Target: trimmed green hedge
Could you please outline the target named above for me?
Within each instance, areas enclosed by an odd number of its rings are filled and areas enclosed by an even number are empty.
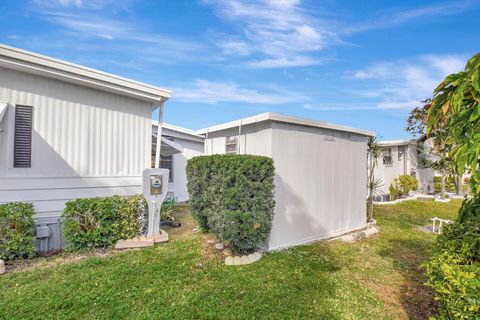
[[[35,249],[34,245],[35,237],[34,222],[33,218],[34,212],[34,206],[30,203],[14,202],[0,205],[0,259],[9,260],[19,257],[29,258],[35,256]]]
[[[67,202],[62,216],[64,225],[64,233],[67,243],[67,249],[88,249],[98,247],[109,247],[114,245],[118,240],[132,238],[137,236],[145,230],[148,218],[148,211],[147,204],[142,195],[122,197],[118,196],[100,198],[89,198],[72,200]]]
[[[190,196],[189,202],[194,216],[203,230],[210,230],[221,239],[228,241],[234,251],[243,253],[254,250],[268,238],[271,229],[275,204],[274,195],[274,178],[275,172],[273,160],[267,157],[248,155],[212,155],[196,157],[189,160],[187,165],[188,189]]]
[[[458,220],[451,225],[444,227],[442,235],[438,236],[433,258],[425,265],[428,277],[427,284],[436,291],[436,298],[439,302],[441,317],[447,319],[478,319],[480,315],[480,195],[475,198],[465,201],[460,210]]]

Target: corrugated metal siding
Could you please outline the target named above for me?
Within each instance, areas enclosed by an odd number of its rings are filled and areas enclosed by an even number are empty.
[[[366,171],[366,137],[358,135],[329,130],[282,123],[273,123],[273,157],[276,168],[276,204],[275,215],[268,249],[274,249],[288,246],[312,240],[331,237],[365,226],[366,222],[366,186],[367,182]]]
[[[0,203],[16,200],[33,201],[40,210],[42,216],[60,214],[63,200],[79,197],[104,196],[115,194],[131,194],[141,192],[141,175],[144,168],[149,167],[151,144],[151,116],[152,106],[145,102],[55,80],[0,68],[0,101],[10,103],[13,107],[17,104],[33,106],[32,164],[32,168],[13,168],[13,146],[14,110],[8,110],[2,126],[4,132],[0,133]]]

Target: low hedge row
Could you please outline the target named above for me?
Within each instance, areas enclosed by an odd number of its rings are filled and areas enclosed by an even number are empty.
[[[11,260],[18,257],[29,258],[34,256],[35,252],[34,243],[35,239],[34,220],[33,222],[34,209],[32,204],[28,203],[14,202],[0,205],[0,259],[7,260]]]
[[[148,216],[147,204],[142,195],[121,197],[117,196],[98,198],[75,199],[67,202],[62,217],[64,225],[64,234],[67,244],[67,249],[80,249],[113,246],[118,240],[131,238],[135,237],[144,232],[147,226]]]
[[[425,264],[428,278],[427,284],[436,291],[436,298],[439,302],[441,317],[447,319],[478,319],[480,315],[480,195],[470,200],[465,200],[460,210],[458,220],[451,225],[444,227],[442,233],[437,239],[433,257],[429,262]]]
[[[266,157],[249,155],[213,155],[196,157],[189,160],[187,166],[189,201],[194,216],[203,230],[210,230],[221,239],[228,241],[235,252],[244,253],[254,250],[268,238],[271,229],[275,204],[274,197],[274,164],[272,159]]]

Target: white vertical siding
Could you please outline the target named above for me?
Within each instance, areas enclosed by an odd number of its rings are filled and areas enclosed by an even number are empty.
[[[366,137],[359,135],[324,129],[274,122],[273,131],[272,147],[276,170],[276,201],[275,216],[269,243],[269,249],[275,249],[318,239],[326,238],[341,234],[362,227],[366,226],[366,208],[367,184],[366,167],[367,163],[366,154]]]
[[[174,138],[174,142],[182,146],[183,148],[183,152],[178,154],[173,155],[173,182],[169,183],[169,190],[174,192],[177,201],[182,202],[187,201],[189,197],[187,187],[187,180],[186,169],[187,161],[193,157],[203,155],[204,151],[204,143],[185,139],[178,138]]]
[[[0,68],[0,101],[9,103],[13,106],[20,104],[33,106],[32,161],[32,168],[13,168],[13,143],[14,111],[11,107],[2,126],[4,130],[0,135],[0,203],[17,200],[32,201],[43,215],[59,215],[65,200],[78,197],[101,196],[137,193],[141,191],[141,175],[144,168],[149,167],[151,144],[151,117],[152,105],[142,101],[25,73]],[[14,191],[9,190],[12,184],[16,185]]]

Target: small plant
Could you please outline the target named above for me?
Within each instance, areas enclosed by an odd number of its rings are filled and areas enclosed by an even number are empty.
[[[418,189],[418,180],[415,178],[409,175],[402,175],[398,177],[398,186],[403,196],[404,195],[408,195],[410,191],[414,191]]]
[[[410,192],[418,189],[418,180],[408,175],[402,175],[395,179],[394,178],[394,182],[390,185],[389,189],[390,195],[392,200],[398,199],[399,197],[408,195]]]
[[[125,197],[115,196],[111,197],[78,199],[67,202],[62,216],[64,223],[64,234],[67,241],[67,249],[89,249],[97,247],[106,247],[113,246],[118,240],[132,238],[144,233],[147,227],[147,204],[142,195]]]
[[[174,198],[169,198],[171,199],[166,199],[162,204],[161,212],[161,216],[160,220],[164,222],[165,221],[174,221],[174,217],[173,216],[175,205],[176,203]]]
[[[397,184],[395,180],[394,183],[390,184],[389,188],[390,200],[391,201],[398,199],[401,195],[401,193],[400,189],[397,188]]]
[[[249,155],[214,155],[197,157],[190,159],[187,166],[188,187],[192,212],[202,229],[211,231],[218,237],[229,242],[233,250],[240,253],[248,252],[254,250],[267,239],[270,233],[273,218],[274,200],[274,165],[272,159],[265,157]]]
[[[33,205],[29,203],[14,202],[0,205],[0,259],[6,260],[10,260],[21,257],[26,258],[30,258],[34,256],[35,252],[34,244],[35,238],[34,223],[33,219],[34,211]]]
[[[367,212],[367,222],[373,221],[373,202],[374,196],[378,195],[383,184],[381,179],[375,177],[375,168],[378,167],[378,159],[382,153],[381,148],[378,143],[376,137],[369,137],[367,143],[368,174],[367,180],[368,185]]]

